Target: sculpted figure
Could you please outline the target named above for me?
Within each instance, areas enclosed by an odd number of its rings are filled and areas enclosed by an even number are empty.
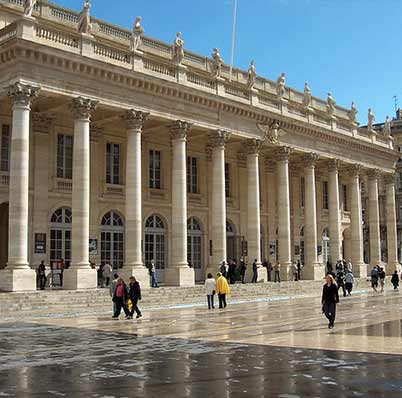
[[[142,18],[139,16],[137,16],[134,23],[131,38],[130,47],[131,51],[137,51],[140,46],[141,46],[142,42],[142,38],[144,34],[144,30],[141,25]]]
[[[173,43],[172,54],[173,61],[177,63],[178,64],[180,64],[184,58],[184,42],[181,36],[181,32],[177,32],[176,36]]]
[[[91,34],[92,25],[90,21],[90,8],[91,6],[89,0],[85,0],[82,11],[81,12],[78,19],[78,32],[80,33],[87,34]]]
[[[389,119],[389,117],[387,114],[385,121],[383,131],[385,136],[389,137],[391,134],[391,123]]]
[[[285,93],[285,73],[281,73],[277,80],[277,94],[280,99],[282,98]]]
[[[247,85],[249,89],[252,89],[254,86],[256,82],[256,76],[257,78],[256,71],[254,60],[251,60],[250,65],[248,69],[248,74]]]
[[[333,115],[335,112],[335,107],[336,103],[332,96],[332,94],[333,93],[329,92],[327,98],[327,110],[330,115]]]
[[[373,126],[374,126],[375,118],[374,114],[373,113],[371,108],[369,108],[368,111],[368,123],[367,128],[369,132],[374,131]]]
[[[214,76],[215,77],[219,77],[221,76],[221,72],[222,66],[224,62],[221,56],[220,57],[219,49],[215,48],[214,47],[212,54],[213,64],[213,68],[212,72]]]
[[[356,119],[358,111],[357,110],[356,106],[354,102],[352,102],[351,107],[351,109],[349,113],[350,119],[350,120],[352,123],[356,123]]]
[[[306,83],[305,81],[304,92],[304,104],[306,107],[310,107],[312,103],[312,97],[310,88],[307,81]]]
[[[32,15],[33,10],[35,5],[37,1],[38,0],[24,0],[24,16],[31,17]]]

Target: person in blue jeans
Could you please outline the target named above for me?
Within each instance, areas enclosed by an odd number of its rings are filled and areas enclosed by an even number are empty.
[[[151,283],[151,287],[154,288],[159,288],[156,278],[156,269],[154,260],[151,260],[150,269]]]

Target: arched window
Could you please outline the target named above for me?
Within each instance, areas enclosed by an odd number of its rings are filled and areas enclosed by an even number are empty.
[[[66,268],[70,265],[71,259],[71,233],[72,213],[71,208],[63,207],[56,210],[52,215],[50,219],[50,260],[51,264],[56,265],[58,261],[64,260]]]
[[[122,217],[117,212],[112,210],[104,215],[101,222],[101,262],[103,265],[108,263],[115,269],[122,268],[124,261],[124,223]]]
[[[197,270],[202,268],[202,231],[201,226],[199,222],[196,218],[192,217],[188,219],[187,226],[188,231],[187,242],[187,258],[189,265],[193,268]]]
[[[145,264],[149,265],[152,259],[155,261],[155,265],[158,270],[164,270],[166,265],[166,260],[167,256],[166,249],[167,233],[166,229],[165,224],[161,217],[155,214],[147,219],[145,223],[144,249],[145,259]],[[158,271],[157,276],[160,281],[162,281],[164,277],[163,273],[159,272]]]

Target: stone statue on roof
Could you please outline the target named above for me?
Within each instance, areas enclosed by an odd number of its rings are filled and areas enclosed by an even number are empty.
[[[90,0],[85,0],[82,11],[79,15],[78,22],[78,32],[84,34],[91,34],[92,26],[90,16],[90,9],[91,5],[89,1]]]
[[[327,112],[331,115],[333,115],[335,112],[335,107],[336,103],[333,97],[331,92],[328,92],[327,99]]]
[[[252,89],[254,86],[255,85],[257,76],[256,71],[255,64],[254,60],[251,60],[248,70],[248,74],[247,85],[249,89]]]
[[[277,80],[277,95],[280,100],[281,100],[285,93],[285,81],[286,83],[285,73],[281,73]]]
[[[172,58],[175,63],[179,64],[183,61],[184,57],[184,42],[181,36],[182,36],[181,32],[177,32],[175,38],[173,42],[172,53]]]
[[[368,121],[367,130],[370,132],[374,131],[374,127],[375,117],[373,113],[371,108],[369,108],[368,111]]]
[[[387,114],[384,125],[383,132],[386,137],[389,137],[391,134],[391,122],[388,115]]]
[[[142,43],[142,38],[144,34],[144,30],[141,25],[142,18],[139,16],[137,16],[133,25],[133,28],[131,36],[130,45],[130,50],[134,52],[138,50]]]
[[[211,56],[213,61],[213,64],[212,73],[215,78],[217,78],[221,76],[222,66],[224,62],[221,56],[220,57],[219,49],[215,48],[214,48]]]
[[[37,0],[24,0],[24,5],[23,3],[24,9],[24,16],[27,17],[31,17],[33,12],[33,10],[37,2]]]
[[[304,98],[303,103],[305,106],[306,107],[310,107],[312,104],[312,99],[311,90],[308,84],[308,82],[305,82],[304,89]]]
[[[355,104],[354,101],[352,101],[351,108],[349,112],[349,116],[350,120],[351,123],[355,124],[357,119],[357,114],[358,112]]]

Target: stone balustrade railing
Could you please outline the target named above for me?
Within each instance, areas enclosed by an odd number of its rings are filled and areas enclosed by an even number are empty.
[[[180,74],[178,66],[171,61],[172,53],[170,45],[149,37],[144,37],[142,42],[141,53],[134,53],[130,51],[130,44],[131,32],[127,30],[97,19],[92,18],[92,52],[84,55],[145,73],[149,73],[168,80],[175,81],[212,93],[276,112],[347,135],[373,142],[392,148],[392,141],[379,136],[381,133],[371,134],[350,121],[350,110],[335,105],[335,111],[333,115],[328,114],[326,101],[312,96],[311,107],[306,108],[304,104],[304,93],[291,88],[287,87],[282,98],[278,98],[276,82],[258,76],[252,91],[247,86],[247,72],[234,68],[230,79],[230,69],[228,65],[223,65],[219,79],[214,78],[212,73],[213,67],[212,60],[186,50]],[[51,3],[42,0],[36,5],[33,16],[37,18],[36,35],[38,42],[76,53],[80,51],[82,36],[77,33],[78,13]],[[0,30],[0,43],[17,36],[16,22]],[[21,8],[24,0],[2,0],[6,5],[12,8]],[[64,25],[58,29],[56,25]]]

